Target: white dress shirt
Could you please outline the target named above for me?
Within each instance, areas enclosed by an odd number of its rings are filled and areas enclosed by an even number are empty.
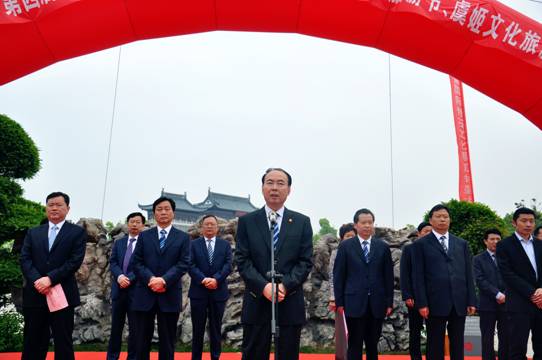
[[[209,240],[211,243],[211,247],[213,250],[213,254],[214,252],[216,240],[216,237],[214,237],[210,239],[209,239],[205,237],[204,236],[205,244],[205,245],[208,250]]]
[[[67,221],[65,219],[57,224],[53,224],[53,223],[49,221],[49,230],[48,234],[50,234],[52,227],[55,226],[57,227],[57,236],[65,222]]]
[[[367,241],[367,245],[368,253],[370,254],[371,245],[371,241],[372,237],[371,235],[368,239],[364,239],[359,235],[357,235],[359,241],[362,248],[363,250],[363,242],[366,241]]]
[[[169,225],[169,226],[165,228],[161,228],[160,226],[157,226],[158,238],[162,237],[161,236],[160,232],[162,231],[160,230],[165,230],[166,232],[165,237],[167,238],[171,230],[172,226],[172,224]]]
[[[445,237],[444,242],[447,250],[449,250],[449,232],[447,232],[444,234],[440,234],[434,230],[432,230],[433,233],[437,239],[440,245],[442,246],[441,243],[441,237],[443,236]]]
[[[283,217],[284,211],[284,206],[278,210],[274,212],[277,214],[277,225],[280,233],[280,231],[281,225]],[[273,210],[266,205],[265,204],[266,217],[268,224],[269,228],[271,228],[271,223],[269,219],[270,215],[270,214]]]

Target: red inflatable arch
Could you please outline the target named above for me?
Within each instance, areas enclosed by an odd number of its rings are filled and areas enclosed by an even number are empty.
[[[3,51],[0,57],[0,84],[6,83],[58,61],[142,39],[219,30],[229,30],[297,33],[373,47],[449,74],[521,113],[542,130],[542,25],[506,6],[493,0],[151,0],[0,0],[0,42]]]

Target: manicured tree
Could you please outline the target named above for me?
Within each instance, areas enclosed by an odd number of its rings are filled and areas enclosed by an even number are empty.
[[[34,142],[20,125],[8,117],[0,114],[0,294],[8,293],[11,286],[21,286],[22,278],[18,262],[18,253],[11,253],[11,247],[4,244],[15,239],[14,248],[20,248],[20,242],[28,228],[38,225],[45,215],[43,205],[22,198],[23,190],[16,181],[30,179],[40,170],[40,162],[38,150]]]

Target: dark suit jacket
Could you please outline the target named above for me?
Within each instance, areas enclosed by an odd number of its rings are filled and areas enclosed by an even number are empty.
[[[80,302],[79,292],[75,276],[76,272],[82,264],[85,255],[87,235],[86,231],[80,226],[65,222],[58,233],[50,251],[48,247],[49,223],[31,229],[27,232],[21,252],[20,261],[25,283],[23,291],[23,307],[47,307],[46,298],[37,291],[33,285],[36,280],[47,275],[51,280],[53,286],[60,283],[70,306],[78,306]]]
[[[232,270],[232,256],[231,247],[228,241],[222,239],[217,237],[215,243],[212,266],[209,264],[207,246],[204,236],[192,241],[191,246],[191,264],[189,273],[191,278],[191,282],[188,294],[189,298],[206,298],[211,296],[214,301],[226,301],[229,296],[227,278]],[[218,285],[217,289],[211,290],[204,287],[200,282],[206,277],[211,277],[217,280]]]
[[[375,318],[385,318],[386,308],[393,306],[393,267],[390,249],[386,243],[380,239],[373,237],[371,241],[369,256],[369,263],[365,262],[359,238],[357,236],[341,242],[338,249],[333,271],[334,281],[335,302],[337,307],[343,306],[347,317],[362,317],[366,313],[369,300],[369,292],[371,297],[370,310]]]
[[[505,286],[497,266],[486,249],[485,250],[473,258],[473,271],[476,283],[479,290],[479,305],[478,310],[483,311],[497,311],[499,305],[496,300],[496,295],[500,292],[505,294]]]
[[[414,244],[414,258],[415,276],[414,280],[415,304],[417,308],[429,307],[430,315],[437,316],[448,316],[453,307],[459,316],[467,316],[467,306],[476,306],[476,298],[472,273],[471,255],[466,241],[449,233],[449,246],[446,254],[435,235],[431,233],[417,240]]]
[[[119,298],[122,293],[127,293],[132,292],[135,287],[136,276],[135,276],[133,264],[133,253],[127,269],[128,273],[124,274],[123,269],[124,258],[126,253],[128,241],[128,235],[114,242],[110,260],[110,270],[112,275],[111,298],[113,301]],[[130,287],[123,289],[121,289],[117,281],[118,277],[122,274],[128,277],[131,283]]]
[[[265,324],[271,320],[271,303],[261,294],[265,286],[270,280],[266,277],[267,272],[271,270],[270,257],[271,246],[270,241],[271,237],[264,207],[239,218],[235,258],[240,274],[245,283],[245,289],[241,322],[245,324]],[[309,218],[299,213],[285,209],[282,219],[276,253],[276,270],[283,275],[283,283],[287,291],[286,298],[278,304],[279,314],[278,321],[279,325],[302,325],[305,321],[305,313],[304,298],[302,286],[312,269],[312,230]]]
[[[404,301],[408,299],[414,299],[413,275],[412,256],[413,258],[412,249],[412,243],[404,247],[402,251],[400,262],[400,285],[402,294],[402,298]]]
[[[137,280],[133,295],[132,310],[137,311],[149,311],[157,302],[160,312],[180,312],[182,299],[181,294],[182,290],[181,277],[188,271],[190,263],[190,241],[187,233],[172,227],[167,237],[164,249],[160,250],[157,226],[140,233],[133,256],[133,265]],[[162,293],[153,292],[147,285],[152,276],[164,278],[166,285],[166,291]]]
[[[498,265],[507,290],[506,297],[506,310],[516,312],[533,312],[537,309],[530,299],[536,289],[542,287],[542,242],[534,240],[533,243],[538,272],[538,280],[526,253],[517,237],[513,235],[499,242],[497,246],[497,255]]]

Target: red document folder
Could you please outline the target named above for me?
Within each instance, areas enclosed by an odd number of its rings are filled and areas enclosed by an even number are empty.
[[[58,284],[50,288],[50,291],[46,294],[46,298],[48,306],[50,312],[58,311],[68,307],[68,303],[64,292],[61,285]]]

